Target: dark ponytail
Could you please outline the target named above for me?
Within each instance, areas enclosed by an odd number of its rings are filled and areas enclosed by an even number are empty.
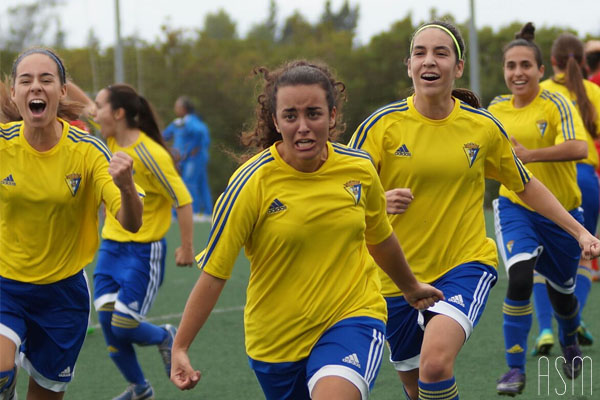
[[[171,154],[167,145],[160,131],[158,120],[151,104],[142,96],[137,93],[133,87],[127,84],[114,84],[106,88],[109,92],[109,102],[113,110],[124,108],[127,127],[140,129],[152,139],[163,147]]]
[[[596,138],[598,134],[596,122],[598,111],[590,100],[588,96],[583,82],[584,78],[580,68],[584,63],[584,47],[582,42],[576,37],[569,33],[562,33],[554,42],[552,46],[552,55],[558,69],[565,72],[564,81],[558,81],[553,78],[554,82],[564,85],[576,98],[577,107],[583,120],[585,127],[592,137]]]
[[[481,102],[479,98],[476,93],[468,89],[462,88],[457,88],[452,90],[452,96],[466,103],[475,108],[481,108]]]

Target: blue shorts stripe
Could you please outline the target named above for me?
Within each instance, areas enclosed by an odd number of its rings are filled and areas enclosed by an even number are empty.
[[[161,272],[161,260],[163,257],[164,247],[162,242],[153,242],[151,245],[150,268],[149,277],[150,275],[150,280],[141,310],[142,315],[146,315],[152,304],[158,291],[159,287]]]
[[[376,329],[373,329],[373,338],[371,342],[365,375],[365,378],[370,386],[376,375],[376,373],[380,364],[383,353],[384,334]]]
[[[484,301],[487,298],[491,285],[495,278],[493,275],[487,272],[484,272],[477,285],[474,295],[474,301],[471,303],[467,317],[473,322],[474,322],[482,306],[485,304]]]

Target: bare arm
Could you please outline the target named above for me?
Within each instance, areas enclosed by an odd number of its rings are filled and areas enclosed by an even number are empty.
[[[425,309],[431,306],[437,301],[444,298],[443,293],[437,289],[429,285],[418,282],[411,270],[406,259],[395,234],[393,232],[389,237],[379,244],[366,246],[376,262],[402,291],[406,300],[414,307],[420,309]]]
[[[175,338],[172,349],[172,359],[171,380],[179,389],[183,390],[192,389],[198,382],[201,376],[200,371],[194,370],[191,365],[188,354],[188,350],[197,334],[207,320],[217,301],[224,287],[226,280],[220,279],[204,272],[202,272],[187,301],[178,331]]]
[[[121,206],[115,217],[119,222],[123,228],[134,233],[138,231],[142,224],[142,220],[143,204],[139,197],[133,178],[132,167],[133,169],[133,161],[131,157],[123,152],[116,152],[111,159],[109,166],[108,171],[117,187],[119,188],[121,196]]]
[[[66,87],[67,91],[67,97],[72,100],[82,103],[85,107],[83,112],[86,118],[95,115],[96,111],[96,105],[94,101],[88,97],[84,91],[71,81],[67,81]]]
[[[533,176],[531,180],[526,184],[524,190],[517,194],[522,201],[543,216],[553,221],[571,235],[578,241],[582,251],[582,257],[586,259],[597,257],[600,255],[600,241],[592,235],[576,220],[565,209],[548,189],[538,180]]]
[[[583,159],[587,158],[588,152],[587,143],[582,140],[571,140],[552,146],[534,149],[528,149],[521,145],[514,137],[510,137],[517,157],[524,163],[560,161],[571,161]]]
[[[177,266],[190,266],[194,265],[193,232],[193,222],[192,218],[193,216],[192,203],[176,208],[177,218],[180,232],[181,244],[182,245],[175,250],[175,258]]]

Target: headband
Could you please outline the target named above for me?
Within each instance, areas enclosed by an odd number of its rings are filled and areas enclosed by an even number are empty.
[[[32,54],[42,54],[46,55],[52,59],[57,65],[60,75],[61,83],[66,83],[66,75],[64,67],[58,56],[51,51],[43,48],[34,48],[28,50],[24,52],[18,57],[13,66],[13,77],[16,72],[16,68],[23,58]]]
[[[413,46],[414,42],[414,37],[419,33],[425,29],[427,28],[431,28],[431,27],[440,29],[447,33],[452,39],[455,45],[457,52],[459,61],[460,60],[462,60],[462,53],[458,42],[454,34],[447,28],[441,25],[435,24],[429,24],[423,26],[417,30],[414,34],[412,39],[411,40],[410,49],[410,53],[412,53]]]

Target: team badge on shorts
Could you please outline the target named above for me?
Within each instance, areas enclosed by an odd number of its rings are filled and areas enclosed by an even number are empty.
[[[506,245],[507,249],[509,252],[510,253],[512,253],[512,249],[514,244],[514,240],[510,240]]]
[[[81,174],[73,173],[67,175],[65,181],[67,184],[72,195],[73,196],[75,196],[79,188],[81,180]]]
[[[536,125],[542,137],[544,136],[546,128],[547,128],[548,124],[549,123],[545,120],[538,120],[537,122],[536,120]]]
[[[475,161],[477,156],[480,149],[480,146],[472,142],[469,142],[463,146],[463,149],[469,163],[469,168],[470,166],[471,168]]]
[[[356,205],[359,203],[361,196],[362,189],[362,185],[359,181],[355,180],[351,180],[347,182],[344,185],[345,190],[351,195],[354,200],[354,204]]]

